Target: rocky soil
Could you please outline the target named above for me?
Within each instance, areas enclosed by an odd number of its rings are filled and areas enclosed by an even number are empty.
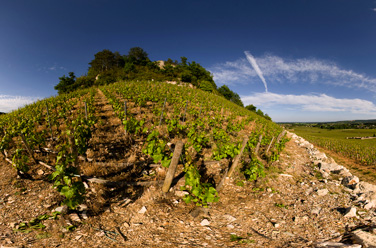
[[[15,170],[6,162],[0,161],[0,247],[236,247],[376,247],[376,186],[366,182],[362,182],[348,170],[315,148],[311,144],[294,134],[288,133],[291,139],[282,153],[279,160],[267,169],[267,176],[254,182],[246,182],[238,175],[226,181],[219,195],[219,202],[211,204],[209,208],[201,208],[183,202],[184,192],[179,190],[185,180],[180,180],[167,195],[162,195],[160,185],[132,188],[132,193],[126,189],[106,189],[110,192],[116,190],[116,197],[110,198],[106,204],[94,204],[103,200],[104,187],[93,183],[88,184],[88,200],[76,211],[39,221],[46,227],[42,228],[21,228],[35,218],[45,214],[52,215],[53,211],[58,210],[64,213],[65,209],[59,207],[60,197],[43,175],[43,170],[38,171],[42,180],[31,180],[18,178]],[[211,169],[217,168],[214,163]]]

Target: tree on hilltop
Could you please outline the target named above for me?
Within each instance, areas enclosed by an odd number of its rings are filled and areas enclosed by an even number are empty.
[[[255,106],[252,104],[248,105],[245,107],[245,108],[253,112],[256,112],[256,106]]]
[[[107,49],[105,49],[93,55],[95,57],[89,64],[90,66],[88,74],[92,76],[95,76],[103,72],[111,70],[115,68],[123,67],[124,65],[124,60],[121,55],[117,52],[114,53]]]
[[[140,47],[134,47],[129,50],[128,54],[125,58],[126,63],[132,63],[138,65],[144,65],[144,66],[151,60],[148,58],[148,54]]]
[[[53,88],[58,91],[58,94],[67,93],[72,91],[76,89],[75,87],[76,77],[74,73],[75,72],[69,72],[69,77],[67,77],[64,75],[58,79],[61,81]]]
[[[218,87],[218,92],[222,95],[228,100],[233,102],[238,105],[244,107],[244,105],[240,98],[240,96],[236,93],[229,89],[230,88],[226,85],[222,85],[219,89]]]

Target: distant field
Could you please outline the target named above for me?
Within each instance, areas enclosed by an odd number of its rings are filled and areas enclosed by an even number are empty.
[[[336,129],[332,130],[316,128],[306,127],[294,127],[293,132],[309,141],[314,144],[330,150],[355,160],[365,165],[376,165],[376,139],[367,139],[363,140],[357,139],[345,139],[348,137],[363,137],[372,136],[376,135],[376,129]]]

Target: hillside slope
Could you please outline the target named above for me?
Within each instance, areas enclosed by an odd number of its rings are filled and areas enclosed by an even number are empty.
[[[369,225],[373,220],[373,212],[365,212],[360,219],[345,218],[339,210],[353,205],[351,198],[339,181],[322,180],[314,167],[307,148],[298,146],[294,139],[288,142],[285,152],[279,154],[287,139],[278,139],[281,128],[247,110],[212,94],[180,86],[146,82],[123,82],[115,84],[77,92],[41,101],[0,118],[1,150],[4,158],[1,162],[1,185],[0,244],[30,247],[55,247],[59,245],[66,247],[137,247],[206,246],[211,247],[249,245],[276,247],[306,246],[321,239],[325,240],[346,234],[349,226]],[[161,188],[171,156],[177,141],[184,142],[184,154],[179,161],[172,189],[166,194],[162,193]],[[239,167],[231,178],[227,180],[218,195],[215,189],[220,183],[227,170],[235,161],[246,136],[248,140]],[[63,203],[72,208],[68,213],[66,208],[59,206]],[[194,204],[209,205],[209,209],[198,207]],[[267,176],[263,178],[264,169]]]

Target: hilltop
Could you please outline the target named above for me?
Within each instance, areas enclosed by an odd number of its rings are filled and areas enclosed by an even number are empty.
[[[77,78],[74,72],[69,72],[68,76],[64,75],[59,78],[59,83],[54,87],[59,94],[72,92],[79,89],[90,88],[88,87],[106,85],[121,81],[138,81],[173,82],[181,85],[185,84],[195,88],[221,96],[238,105],[244,107],[239,95],[230,89],[227,85],[217,86],[211,73],[198,63],[194,61],[190,61],[185,57],[180,57],[180,61],[171,59],[152,61],[145,50],[139,47],[131,47],[128,54],[122,55],[118,52],[113,52],[107,49],[101,51],[96,53],[93,60],[88,63],[89,67],[87,73]],[[269,116],[251,104],[245,107],[250,110],[265,118],[272,120]]]

